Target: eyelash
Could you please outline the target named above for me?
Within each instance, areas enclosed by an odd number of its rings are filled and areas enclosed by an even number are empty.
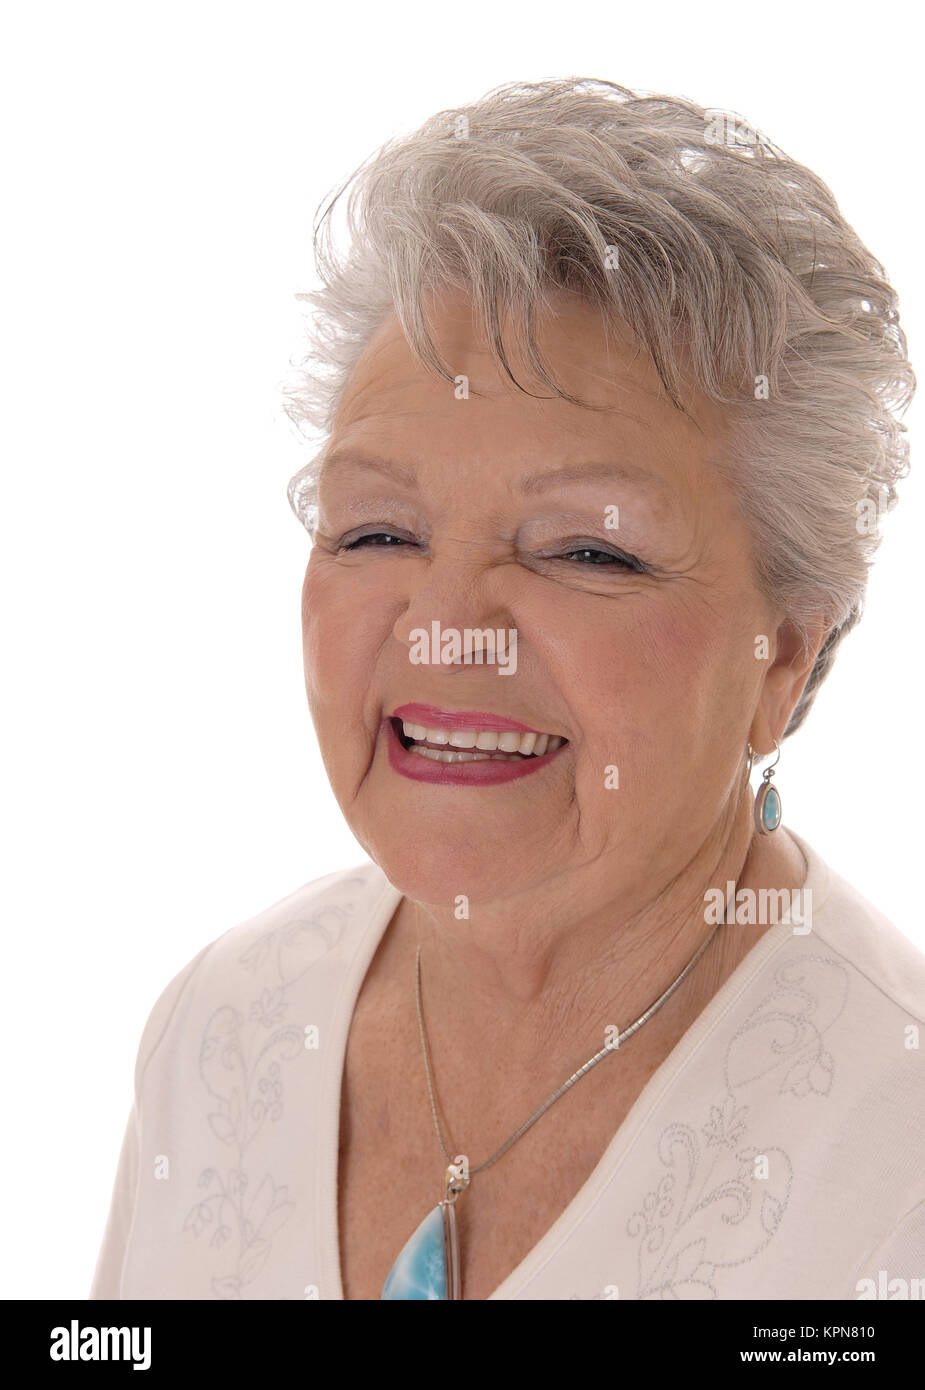
[[[387,536],[394,541],[399,541],[403,544],[407,543],[406,539],[388,532],[375,532],[371,533],[367,533],[349,542],[339,544],[338,549],[340,552],[347,551],[351,551],[362,547],[362,543],[380,536]]]
[[[634,557],[607,550],[597,545],[579,543],[558,555],[541,557],[554,560],[559,559],[564,560],[570,555],[586,552],[606,556],[608,560],[616,563],[629,572],[645,573],[648,569],[643,563]],[[410,543],[405,538],[389,532],[381,531],[364,534],[352,541],[340,544],[338,548],[339,552],[348,552],[366,548],[363,543],[381,537],[388,537],[393,542],[399,542],[403,545]],[[607,568],[608,566],[595,561],[582,563],[582,567],[593,568]],[[372,548],[391,548],[387,545],[378,546]]]

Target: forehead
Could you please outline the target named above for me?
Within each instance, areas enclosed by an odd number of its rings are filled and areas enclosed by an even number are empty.
[[[437,348],[456,380],[465,378],[465,394],[427,368],[409,346],[396,315],[390,314],[372,337],[350,377],[339,406],[325,457],[343,457],[346,448],[378,451],[397,464],[404,460],[417,471],[429,461],[496,468],[503,459],[505,474],[522,468],[564,470],[604,456],[638,471],[640,485],[644,474],[675,486],[693,485],[720,446],[729,425],[720,407],[691,389],[685,395],[686,416],[668,400],[652,361],[621,322],[605,322],[598,311],[572,297],[556,296],[537,316],[535,327],[538,351],[557,384],[595,409],[558,398],[533,370],[509,319],[501,325],[508,362],[523,390],[509,380],[492,351],[468,299],[459,293],[430,300],[428,321]]]

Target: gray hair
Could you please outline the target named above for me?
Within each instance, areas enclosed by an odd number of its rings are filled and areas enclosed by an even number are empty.
[[[843,218],[826,184],[733,114],[589,78],[502,85],[471,105],[439,113],[409,136],[388,142],[349,178],[316,217],[314,245],[321,290],[298,296],[314,309],[309,351],[285,405],[291,420],[329,433],[347,380],[374,331],[393,310],[411,347],[427,367],[454,382],[432,339],[424,301],[431,290],[462,289],[471,296],[495,356],[514,385],[500,326],[508,314],[535,375],[557,396],[587,406],[553,379],[534,341],[535,314],[549,290],[573,291],[608,317],[620,316],[650,356],[669,400],[680,410],[686,382],[729,409],[730,432],[719,467],[730,481],[752,534],[756,582],[806,639],[811,616],[823,613],[830,628],[785,733],[800,726],[844,636],[859,619],[882,516],[896,504],[895,482],[909,470],[906,426],[899,421],[916,389],[895,297],[884,270]],[[320,455],[289,482],[289,503],[307,526],[315,498]],[[346,190],[349,244],[342,255],[335,250],[331,213]]]

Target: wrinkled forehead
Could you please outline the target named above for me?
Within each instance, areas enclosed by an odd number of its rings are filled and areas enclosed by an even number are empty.
[[[674,476],[714,460],[729,431],[728,413],[691,387],[680,411],[666,396],[654,364],[622,323],[608,322],[583,302],[560,297],[537,318],[536,345],[557,386],[578,398],[567,400],[537,376],[517,325],[504,321],[503,349],[515,381],[506,374],[468,300],[458,295],[431,304],[433,340],[453,376],[449,381],[427,367],[409,345],[395,314],[388,316],[371,339],[347,382],[322,461],[339,459],[347,446],[399,458],[404,455],[445,451],[459,463],[516,458],[566,468],[587,462],[590,455],[614,458],[640,470]]]
[[[641,402],[651,397],[651,410],[667,422],[675,414],[714,418],[706,398],[696,388],[690,368],[681,413],[667,396],[653,360],[624,321],[576,295],[549,288],[532,320],[533,356],[528,341],[528,325],[501,312],[494,327],[487,325],[471,299],[461,291],[431,292],[422,299],[422,309],[434,349],[450,373],[449,381],[429,369],[409,344],[396,312],[388,313],[371,336],[348,381],[340,403],[340,411],[363,411],[368,391],[398,391],[426,379],[436,391],[451,390],[459,400],[475,396],[496,399],[556,396],[555,387],[541,375],[544,367],[561,390],[583,404],[600,409],[626,407],[630,399]],[[675,344],[682,363],[688,358],[681,343]],[[458,378],[464,377],[468,397],[460,394]]]

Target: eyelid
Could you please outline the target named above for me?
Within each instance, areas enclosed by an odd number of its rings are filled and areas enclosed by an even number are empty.
[[[379,535],[391,535],[405,543],[417,544],[417,538],[399,527],[383,524],[369,523],[367,529],[360,529],[347,532],[336,541],[336,549],[341,550],[348,550],[358,542],[366,538]]]
[[[648,573],[648,566],[638,558],[610,544],[591,537],[570,538],[557,544],[554,551],[545,553],[543,558],[552,559],[563,559],[565,555],[574,551],[585,550],[597,551],[609,555],[615,560],[623,563],[635,572]]]

